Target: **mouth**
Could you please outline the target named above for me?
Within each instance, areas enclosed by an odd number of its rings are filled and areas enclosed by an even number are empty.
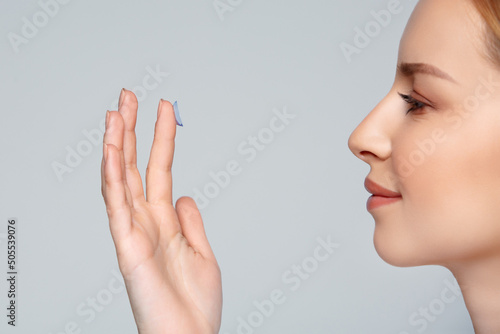
[[[371,180],[368,178],[366,178],[364,184],[365,188],[368,192],[372,194],[368,199],[366,206],[368,211],[370,211],[382,206],[388,205],[388,204],[396,202],[402,199],[402,195],[400,193],[387,189]]]

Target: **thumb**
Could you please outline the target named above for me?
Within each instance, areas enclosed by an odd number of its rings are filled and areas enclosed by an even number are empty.
[[[176,210],[183,234],[190,245],[205,258],[213,260],[216,260],[205,233],[204,227],[201,215],[197,207],[196,203],[191,197],[183,196],[176,201],[175,210]]]

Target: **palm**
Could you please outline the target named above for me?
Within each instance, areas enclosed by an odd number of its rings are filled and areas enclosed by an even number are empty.
[[[102,190],[107,209],[111,232],[116,248],[119,265],[124,278],[135,318],[140,333],[217,333],[220,326],[222,300],[220,271],[215,258],[206,238],[201,217],[194,201],[187,197],[181,197],[173,208],[171,188],[172,181],[170,171],[174,152],[175,122],[170,102],[160,102],[158,119],[146,177],[146,200],[142,186],[142,181],[136,167],[135,136],[134,132],[137,109],[137,101],[132,92],[123,92],[119,112],[111,112],[104,141],[107,146],[107,157],[103,158],[102,173]]]

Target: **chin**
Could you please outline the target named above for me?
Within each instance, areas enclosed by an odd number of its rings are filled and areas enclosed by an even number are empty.
[[[422,253],[411,247],[412,243],[401,239],[402,238],[391,238],[377,232],[376,229],[374,236],[374,242],[375,250],[382,260],[391,265],[398,267],[411,267],[434,264],[430,259],[426,259],[422,257]]]

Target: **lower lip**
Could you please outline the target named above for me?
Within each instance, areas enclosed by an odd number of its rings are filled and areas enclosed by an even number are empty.
[[[368,211],[372,210],[385,205],[396,202],[402,199],[402,197],[386,197],[373,195],[368,198],[368,200],[366,206]]]

